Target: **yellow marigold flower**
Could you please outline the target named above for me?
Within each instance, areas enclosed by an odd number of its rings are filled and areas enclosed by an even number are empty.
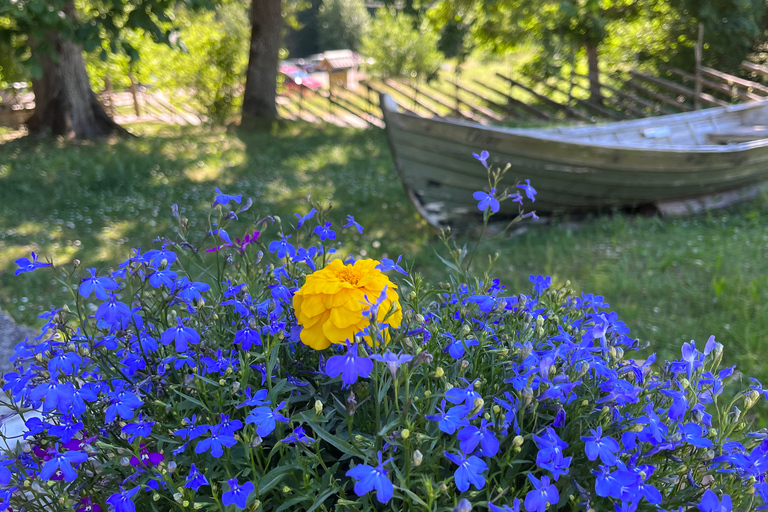
[[[393,327],[398,327],[402,320],[402,311],[398,301],[397,286],[377,268],[379,261],[369,259],[356,261],[353,265],[345,265],[340,259],[332,260],[326,267],[307,276],[305,283],[294,295],[293,304],[299,325],[303,327],[301,334],[301,342],[317,350],[326,349],[331,343],[343,344],[348,340],[352,341],[355,334],[369,326],[369,319],[362,314],[370,308],[366,304],[366,295],[369,302],[376,302],[386,285],[386,297],[378,308],[377,321],[382,323],[392,304],[396,305],[396,310],[385,322]]]

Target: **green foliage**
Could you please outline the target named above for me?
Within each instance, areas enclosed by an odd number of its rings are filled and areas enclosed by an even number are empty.
[[[219,6],[216,10],[196,13],[182,7],[175,12],[175,23],[182,27],[176,37],[182,51],[166,46],[158,45],[139,31],[133,31],[124,35],[141,56],[140,61],[132,62],[124,55],[110,55],[105,61],[100,58],[102,52],[90,52],[87,59],[87,66],[94,88],[101,88],[105,77],[109,76],[115,87],[127,87],[130,83],[128,77],[132,73],[140,83],[151,85],[175,96],[180,94],[191,106],[208,117],[212,122],[222,122],[237,112],[241,103],[243,74],[247,65],[250,26],[246,9],[240,2],[230,2]]]
[[[48,35],[54,33],[63,38],[72,40],[82,45],[85,51],[99,50],[105,59],[108,53],[122,53],[133,59],[139,57],[136,48],[128,36],[132,28],[148,34],[152,41],[173,45],[176,39],[176,33],[173,22],[175,10],[182,6],[192,9],[213,7],[212,0],[181,0],[172,2],[167,0],[101,0],[97,2],[82,0],[29,0],[20,2],[0,1],[0,18],[6,26],[4,30],[0,30],[0,41],[13,44],[19,58],[29,57],[33,75],[41,71],[35,55],[55,50]],[[35,46],[35,53],[29,56],[28,49]]]
[[[317,15],[319,43],[320,51],[344,49],[358,50],[362,40],[369,30],[371,21],[363,0],[323,0]]]
[[[416,27],[412,16],[381,8],[377,12],[372,23],[370,35],[363,40],[362,54],[375,61],[367,68],[370,74],[380,77],[398,77],[430,79],[438,73],[444,56],[437,48],[439,36],[424,23]]]

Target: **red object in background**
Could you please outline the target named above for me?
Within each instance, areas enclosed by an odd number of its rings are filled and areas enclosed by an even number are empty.
[[[285,83],[287,87],[291,88],[300,89],[302,85],[314,90],[321,87],[322,83],[313,78],[305,71],[295,66],[288,65],[284,65],[279,68],[281,74],[285,75],[286,79]]]

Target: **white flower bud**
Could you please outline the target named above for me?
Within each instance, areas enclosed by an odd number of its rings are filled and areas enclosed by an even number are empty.
[[[423,461],[423,455],[418,449],[413,452],[413,464],[416,468],[417,467],[421,465]]]

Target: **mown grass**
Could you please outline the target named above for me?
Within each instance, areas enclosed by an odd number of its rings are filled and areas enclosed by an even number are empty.
[[[178,203],[182,214],[204,229],[204,218],[216,186],[253,197],[259,214],[277,214],[287,223],[295,211],[308,211],[307,195],[334,205],[332,216],[338,224],[350,213],[367,228],[363,237],[344,232],[345,251],[377,257],[395,257],[401,253],[418,270],[439,279],[445,272],[434,252],[442,249],[436,235],[414,212],[395,174],[382,130],[363,131],[292,123],[266,134],[234,130],[144,126],[131,128],[141,136],[137,139],[83,144],[19,139],[0,144],[0,306],[21,322],[35,324],[41,311],[68,302],[69,292],[44,271],[13,277],[14,260],[34,250],[63,265],[77,258],[89,267],[108,269],[127,257],[131,247],[151,248],[156,237],[173,233],[170,205]],[[545,226],[530,225],[525,233],[483,240],[476,262],[483,263],[487,254],[500,253],[494,272],[515,292],[528,290],[528,274],[549,274],[560,284],[569,279],[574,290],[603,295],[638,339],[647,340],[663,359],[677,356],[681,342],[696,339],[702,344],[713,333],[726,347],[726,359],[749,374],[768,379],[766,338],[768,334],[768,202],[765,196],[751,203],[686,219],[609,216],[572,222],[560,218]],[[474,244],[471,236],[458,242]]]

